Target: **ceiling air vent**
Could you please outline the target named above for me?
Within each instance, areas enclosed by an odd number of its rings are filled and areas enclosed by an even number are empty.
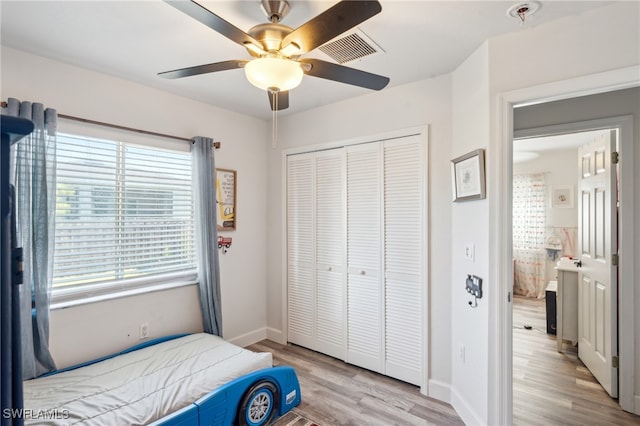
[[[319,49],[338,63],[341,64],[375,54],[383,52],[383,50],[361,31],[358,30],[343,37],[338,38],[323,45]]]

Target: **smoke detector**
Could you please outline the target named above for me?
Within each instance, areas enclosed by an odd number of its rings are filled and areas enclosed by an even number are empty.
[[[525,19],[531,16],[537,12],[541,7],[540,3],[536,1],[531,1],[529,2],[516,4],[510,7],[507,11],[507,15],[519,19],[521,23],[525,23]]]

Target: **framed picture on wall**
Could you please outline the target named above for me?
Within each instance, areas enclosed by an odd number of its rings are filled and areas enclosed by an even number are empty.
[[[216,200],[218,209],[217,214],[217,230],[220,231],[236,230],[236,183],[236,170],[222,169],[217,168],[216,171]]]
[[[484,153],[484,149],[479,149],[456,158],[452,160],[451,165],[453,200],[455,202],[482,199],[486,198],[485,187],[485,176]]]
[[[551,208],[574,208],[574,194],[572,185],[558,185],[556,186],[552,186],[550,190],[551,202]]]

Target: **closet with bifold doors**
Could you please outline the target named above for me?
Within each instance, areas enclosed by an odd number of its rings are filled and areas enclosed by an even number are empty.
[[[416,385],[422,385],[426,363],[424,326],[426,315],[426,228],[427,148],[425,134],[418,134],[309,152],[291,154],[286,156],[286,209],[287,341]]]

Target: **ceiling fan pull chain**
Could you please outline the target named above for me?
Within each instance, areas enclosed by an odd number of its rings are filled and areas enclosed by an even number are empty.
[[[277,148],[277,120],[278,100],[279,96],[277,90],[270,89],[270,93],[273,99],[272,122],[272,148]]]

